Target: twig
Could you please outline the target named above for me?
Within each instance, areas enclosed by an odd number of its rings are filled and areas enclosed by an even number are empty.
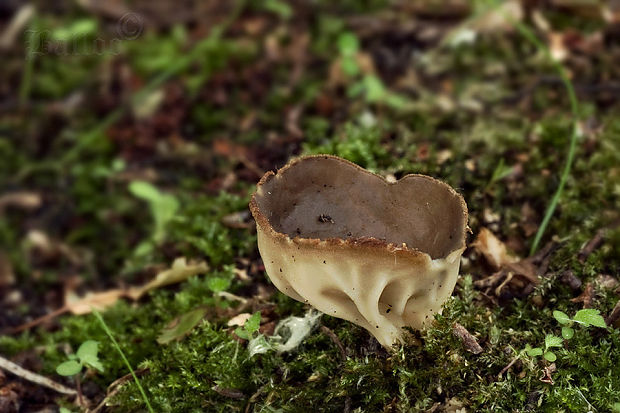
[[[610,314],[605,321],[608,326],[610,326],[615,325],[615,324],[619,319],[620,321],[620,300],[619,300]]]
[[[501,370],[498,375],[498,378],[501,378],[503,374],[507,372],[519,359],[521,357],[517,356],[516,357],[512,359],[510,363]]]
[[[16,334],[23,331],[28,330],[41,324],[45,322],[53,319],[69,311],[69,306],[65,305],[60,308],[42,316],[23,324],[13,328],[4,331],[5,334]]]
[[[0,368],[1,368],[17,376],[34,383],[44,386],[61,393],[74,396],[77,395],[77,391],[60,384],[48,378],[32,372],[23,368],[20,366],[0,356]]]
[[[110,384],[107,389],[106,395],[102,401],[93,409],[88,411],[88,413],[97,413],[105,407],[107,402],[113,397],[120,391],[121,387],[120,385],[132,378],[131,372],[119,378]],[[135,371],[136,375],[141,375],[148,371],[148,368],[140,368]]]
[[[578,259],[580,263],[584,263],[589,256],[597,249],[602,245],[605,239],[606,228],[602,228],[597,231],[592,239],[589,240],[583,248],[579,251],[578,255]]]
[[[346,360],[347,357],[346,352],[342,343],[336,335],[332,330],[325,326],[321,326],[321,331],[325,333],[334,343],[338,347],[343,360]]]
[[[456,322],[452,326],[452,331],[455,336],[460,339],[467,351],[468,351],[474,354],[479,354],[483,352],[483,348],[479,344],[474,336],[463,326]]]

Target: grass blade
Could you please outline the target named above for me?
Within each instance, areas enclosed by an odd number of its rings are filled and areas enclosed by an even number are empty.
[[[95,316],[110,339],[126,365],[130,372],[139,390],[148,409],[150,413],[154,413],[154,411],[150,404],[149,400],[145,392],[132,367],[109,328],[103,319],[100,313],[93,308],[92,311]]]

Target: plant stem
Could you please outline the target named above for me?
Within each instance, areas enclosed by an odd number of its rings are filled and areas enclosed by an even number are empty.
[[[536,234],[530,250],[530,255],[533,255],[536,251],[547,227],[554,213],[567,181],[570,174],[576,151],[577,143],[580,134],[579,123],[579,105],[573,85],[564,66],[552,57],[549,50],[536,36],[529,27],[519,22],[514,22],[515,25],[521,34],[541,51],[557,71],[568,93],[573,119],[572,132],[566,161],[561,175],[559,184],[545,212],[544,217]]]
[[[80,406],[84,406],[83,402],[81,385],[80,374],[79,372],[75,377],[76,381],[76,385],[78,398],[78,402]]]
[[[504,18],[511,22],[523,36],[527,40],[537,48],[557,71],[567,91],[570,103],[573,120],[572,132],[565,164],[561,175],[559,184],[545,212],[545,214],[536,234],[530,250],[530,256],[535,253],[558,204],[564,188],[570,174],[576,151],[577,142],[580,134],[579,123],[579,106],[577,97],[573,86],[565,67],[552,56],[547,46],[539,40],[535,33],[526,25],[505,14]]]
[[[24,108],[28,101],[32,85],[35,58],[37,54],[32,48],[35,47],[34,42],[36,38],[38,25],[35,17],[30,25],[30,29],[26,31],[28,45],[26,46],[25,67],[22,76],[19,92],[19,107]]]
[[[109,328],[98,311],[91,307],[93,313],[112,342],[117,351],[120,355],[131,374],[135,382],[150,413],[154,413],[154,411],[150,404],[149,400],[142,386],[129,362]]]

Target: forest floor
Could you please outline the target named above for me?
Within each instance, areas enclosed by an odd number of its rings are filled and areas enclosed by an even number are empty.
[[[151,407],[156,412],[222,411],[444,412],[469,411],[620,411],[620,7],[616,2],[508,1],[501,4],[479,1],[293,0],[193,1],[38,2],[37,8],[19,0],[0,4],[0,320],[0,356],[80,393],[82,397],[61,394],[0,368],[0,412],[67,411],[139,412]],[[280,294],[269,281],[256,247],[256,230],[247,206],[258,178],[298,155],[333,153],[392,180],[410,173],[429,174],[455,187],[468,202],[470,232],[455,292],[429,329],[413,333],[405,344],[387,351],[363,328],[327,315],[312,319],[309,307]],[[99,312],[144,390],[143,395],[99,319]],[[545,231],[540,225],[559,185],[565,186]],[[290,334],[301,337],[288,352],[276,351],[273,344]],[[75,372],[61,368],[77,352],[84,357]],[[78,347],[96,340],[99,349],[86,358]],[[562,177],[573,141],[575,153],[569,173]],[[294,327],[288,322],[292,316],[305,318]]]

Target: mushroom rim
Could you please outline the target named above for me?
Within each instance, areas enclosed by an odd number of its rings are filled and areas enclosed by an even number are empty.
[[[466,235],[469,229],[468,222],[468,209],[463,196],[448,184],[431,176],[420,174],[408,174],[393,182],[389,182],[382,176],[372,172],[348,160],[337,156],[326,154],[317,154],[295,157],[275,172],[270,170],[263,175],[256,186],[257,190],[252,194],[249,204],[249,208],[256,222],[258,228],[264,230],[275,239],[281,241],[309,247],[344,247],[367,250],[377,252],[386,252],[416,259],[426,259],[430,261],[434,261],[448,258],[456,252],[463,252],[466,248]],[[287,234],[277,231],[266,216],[261,210],[256,199],[259,195],[259,189],[271,179],[279,174],[285,173],[288,169],[306,160],[318,158],[331,159],[353,168],[358,171],[377,178],[386,186],[396,185],[402,181],[413,177],[426,179],[440,185],[459,201],[464,222],[460,246],[453,249],[441,257],[433,258],[427,253],[417,248],[408,246],[404,243],[400,245],[370,236],[345,238],[333,237],[322,239],[296,236],[292,238]]]

